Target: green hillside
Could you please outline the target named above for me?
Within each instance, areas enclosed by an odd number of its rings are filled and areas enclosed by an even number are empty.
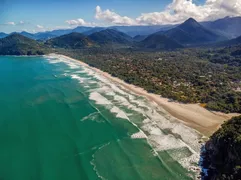
[[[76,32],[61,36],[51,39],[46,42],[46,45],[49,45],[53,47],[58,47],[62,48],[73,49],[86,48],[96,46],[94,42],[84,35],[80,33],[74,33]]]
[[[12,34],[2,39],[0,39],[0,55],[42,55],[46,53],[48,51],[43,44],[39,43],[36,41],[19,34],[15,33],[16,34]]]

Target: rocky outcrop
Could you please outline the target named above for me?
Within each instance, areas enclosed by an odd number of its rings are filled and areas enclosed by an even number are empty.
[[[205,172],[201,173],[204,180],[241,180],[241,116],[240,116],[231,119],[231,120],[224,124],[222,126],[216,133],[212,135],[210,139],[206,144],[203,151],[202,156],[203,159],[202,164],[203,168],[207,170],[207,174],[205,176]]]

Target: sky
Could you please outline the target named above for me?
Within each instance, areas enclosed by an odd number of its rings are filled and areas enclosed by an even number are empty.
[[[8,33],[13,32],[27,31],[32,33],[37,32],[48,31],[56,29],[64,29],[73,28],[77,26],[102,26],[125,25],[153,25],[176,24],[180,23],[191,17],[195,18],[198,21],[207,21],[219,19],[228,16],[241,16],[241,0],[0,0],[0,32],[4,32]]]

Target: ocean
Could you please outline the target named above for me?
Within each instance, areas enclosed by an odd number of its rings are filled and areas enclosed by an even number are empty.
[[[159,106],[143,97],[137,95],[106,78],[97,72],[76,62],[57,55],[49,55],[50,56],[28,57],[0,56],[0,150],[0,180],[93,180],[97,179],[122,180],[175,180],[194,179],[197,174],[200,150],[201,146],[198,142],[202,135],[178,121]]]

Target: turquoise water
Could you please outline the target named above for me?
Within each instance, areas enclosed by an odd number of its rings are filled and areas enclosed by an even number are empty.
[[[197,166],[199,147],[197,142],[200,135],[193,130],[179,123],[159,107],[143,98],[129,92],[90,69],[77,63],[55,55],[42,57],[0,57],[0,139],[0,179],[7,180],[65,180],[110,179],[129,180],[142,179],[146,180],[159,179],[193,179],[192,169]]]

